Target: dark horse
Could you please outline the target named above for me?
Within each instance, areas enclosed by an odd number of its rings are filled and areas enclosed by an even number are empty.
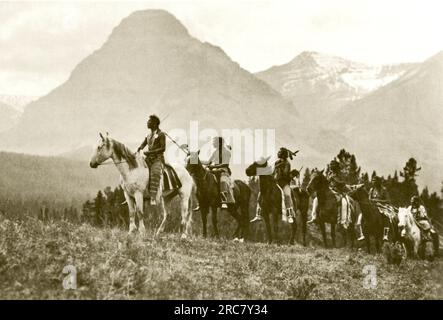
[[[302,232],[302,242],[305,247],[306,245],[307,225],[309,205],[309,196],[308,192],[300,187],[295,187],[297,188],[292,189],[292,194],[294,202],[297,206],[297,209],[300,210],[300,216]],[[295,177],[295,171],[294,169],[291,173],[291,177]],[[296,235],[291,235],[291,240],[293,243],[293,239],[292,237]]]
[[[197,163],[191,163],[190,158],[188,156],[186,167],[189,172],[194,179],[197,187],[197,197],[199,202],[203,228],[203,236],[207,238],[207,217],[209,213],[209,210],[211,210],[212,221],[214,236],[219,238],[219,233],[217,223],[217,210],[221,205],[219,187],[216,175],[207,168],[205,168],[198,158]],[[235,204],[228,204],[228,212],[234,217],[237,222],[237,227],[234,233],[234,237],[242,239],[248,238],[249,234],[249,204],[251,192],[247,184],[240,180],[234,180],[234,192]]]
[[[377,252],[380,252],[381,247],[383,240],[383,229],[385,225],[389,224],[388,218],[381,213],[378,208],[374,203],[370,201],[368,193],[364,187],[364,184],[355,188],[349,195],[355,200],[359,203],[361,210],[363,219],[362,220],[362,228],[365,239],[367,250],[370,254],[370,237],[372,236],[374,239],[375,245]],[[396,237],[398,233],[396,229],[396,225],[394,223],[392,231],[393,231],[392,236]]]
[[[331,234],[332,246],[336,247],[336,228],[339,210],[339,204],[336,196],[330,188],[328,179],[323,175],[323,171],[314,170],[307,188],[308,192],[311,194],[315,192],[317,196],[318,206],[318,222],[322,235],[324,246],[327,247],[326,228],[325,223],[330,224],[330,230]],[[347,235],[350,238],[352,247],[355,236],[352,221],[351,224],[347,230],[347,234],[343,237],[344,241],[347,241]],[[355,210],[355,203],[351,202],[350,204],[352,220],[354,220],[353,213]]]
[[[268,242],[269,243],[278,238],[278,222],[281,217],[282,207],[282,193],[275,180],[272,174],[257,174],[257,168],[266,168],[268,164],[267,159],[263,164],[259,164],[256,162],[252,163],[246,170],[246,175],[250,177],[259,175],[259,182],[260,194],[259,203],[262,215],[265,222]],[[306,230],[307,212],[309,205],[309,197],[307,193],[300,189],[296,188],[293,192],[293,197],[294,203],[300,203],[299,208],[301,212],[301,218],[303,226],[303,244],[306,245]],[[295,240],[297,225],[295,221],[291,225],[291,230],[290,243],[293,244]],[[273,224],[273,232],[271,231],[270,218],[272,216]]]

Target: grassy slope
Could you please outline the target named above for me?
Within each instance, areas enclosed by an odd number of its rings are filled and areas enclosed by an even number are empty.
[[[45,224],[32,219],[22,222],[14,222],[1,218],[0,223],[0,298],[50,299],[69,298],[94,299],[177,299],[181,298],[196,299],[306,299],[416,299],[443,298],[443,291],[441,285],[443,266],[442,262],[407,261],[398,267],[385,264],[382,256],[374,256],[342,249],[327,250],[318,248],[306,248],[299,246],[281,246],[252,243],[239,244],[224,240],[217,241],[207,240],[198,237],[180,242],[178,234],[166,234],[156,241],[150,235],[143,239],[138,236],[128,237],[125,231],[114,229],[97,229],[88,225],[78,226],[63,222],[56,224]],[[71,263],[78,269],[78,290],[66,290],[62,289],[63,267]],[[377,266],[378,284],[376,289],[363,289],[363,266],[371,264]]]

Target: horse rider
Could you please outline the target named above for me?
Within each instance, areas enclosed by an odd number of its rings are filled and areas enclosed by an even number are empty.
[[[164,154],[166,147],[166,138],[164,133],[159,129],[160,119],[155,115],[150,115],[147,123],[147,127],[150,131],[137,150],[138,153],[148,145],[148,151],[144,152],[149,170],[149,187],[150,205],[157,205],[156,201],[160,186],[161,176],[162,175],[165,163]]]
[[[273,174],[274,178],[278,185],[283,191],[284,201],[286,209],[286,218],[289,223],[294,223],[295,215],[294,206],[292,198],[292,190],[290,186],[292,178],[291,171],[291,166],[288,158],[293,159],[293,157],[297,152],[294,153],[287,149],[283,147],[281,147],[277,154],[278,159],[276,161],[274,165],[274,170]],[[258,206],[257,210],[256,215],[250,222],[254,222],[262,220],[260,208]]]
[[[329,169],[326,177],[329,182],[329,186],[331,190],[338,198],[340,204],[342,204],[345,199],[345,194],[348,190],[345,182],[341,179],[340,174],[340,165],[338,161],[332,160],[329,165]],[[314,196],[313,202],[312,215],[311,220],[308,221],[309,224],[316,223],[318,219],[318,198]],[[340,205],[338,211],[339,215],[341,211]]]
[[[292,191],[290,185],[292,179],[291,172],[291,166],[288,158],[293,159],[291,150],[281,147],[277,154],[278,159],[276,160],[274,168],[274,178],[279,186],[283,191],[284,199],[286,210],[286,216],[289,223],[294,223],[295,214],[294,207],[292,199]]]
[[[374,175],[371,180],[372,186],[369,191],[369,200],[377,206],[382,205],[389,205],[391,200],[388,192],[386,188],[382,185],[382,181],[381,177]],[[388,240],[389,231],[389,227],[384,227],[383,240]],[[362,214],[359,214],[357,221],[357,225],[361,231],[361,226]],[[364,240],[364,235],[363,238]]]
[[[201,161],[202,164],[207,165],[211,172],[215,174],[219,181],[220,194],[221,198],[221,208],[227,208],[229,204],[235,203],[233,188],[233,184],[231,180],[231,171],[229,167],[231,156],[231,148],[225,144],[223,137],[213,137],[213,144],[214,150],[210,158],[206,161]]]
[[[429,229],[434,245],[434,250],[438,256],[439,237],[434,227],[431,222],[426,209],[420,202],[420,198],[415,194],[410,201],[410,205],[407,209],[412,215],[420,227],[421,228],[426,227],[424,228]]]

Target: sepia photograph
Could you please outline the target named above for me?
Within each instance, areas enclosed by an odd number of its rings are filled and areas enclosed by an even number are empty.
[[[439,1],[399,0],[263,0],[63,1],[0,1],[0,300],[167,300],[168,306],[157,310],[166,318],[231,316],[278,317],[272,303],[283,300],[290,307],[294,300],[443,300],[443,4]]]

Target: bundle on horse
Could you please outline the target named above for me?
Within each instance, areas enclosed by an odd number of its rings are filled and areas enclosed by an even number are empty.
[[[202,221],[203,232],[203,236],[207,237],[207,216],[211,210],[211,214],[214,236],[219,238],[219,233],[217,223],[217,209],[221,207],[220,191],[219,184],[216,175],[208,168],[203,165],[198,157],[198,152],[187,157],[186,164],[186,168],[194,179],[197,187],[197,196],[199,203]],[[247,184],[240,180],[234,180],[234,197],[235,203],[227,203],[227,210],[234,218],[237,222],[237,227],[234,233],[234,237],[240,239],[247,239],[249,235],[249,204],[251,192]]]
[[[107,136],[103,136],[100,132],[100,139],[91,157],[90,162],[91,168],[96,168],[110,158],[120,173],[121,183],[129,210],[130,219],[129,230],[129,234],[137,229],[135,221],[136,215],[138,219],[138,232],[145,233],[145,228],[143,220],[144,216],[144,194],[149,182],[149,171],[144,158],[140,153],[133,154],[124,144]],[[174,165],[172,167],[180,181],[181,186],[174,194],[179,197],[179,203],[181,215],[182,237],[186,237],[190,232],[192,217],[191,213],[192,203],[191,195],[195,190],[195,186],[192,178],[184,166]],[[164,229],[168,213],[164,205],[169,205],[173,197],[163,199],[162,193],[164,186],[163,187],[163,176],[160,182],[160,187],[157,196],[157,203],[163,216],[162,221],[155,235],[159,235]]]
[[[354,225],[356,218],[357,205],[353,199],[346,195],[339,195],[331,189],[329,181],[323,174],[324,170],[313,170],[310,181],[308,184],[307,189],[310,194],[316,193],[318,207],[313,209],[313,210],[317,209],[317,222],[320,228],[325,247],[327,247],[326,227],[326,223],[330,224],[330,231],[333,248],[336,246],[336,226],[339,221],[346,233],[343,238],[346,246],[347,238],[350,238],[352,246],[355,236],[354,229]],[[342,203],[345,202],[345,207]]]
[[[246,170],[246,175],[249,177],[258,176],[260,193],[258,204],[261,209],[261,214],[265,222],[268,242],[269,243],[278,238],[278,224],[282,214],[282,210],[283,194],[272,174],[272,168],[268,164],[269,158],[263,158],[251,164]],[[304,203],[298,208],[303,210],[302,215],[302,221],[306,222],[307,211],[309,204],[309,199],[305,191],[298,189],[292,192],[294,202],[299,203]],[[295,240],[297,225],[295,221],[291,225],[291,230],[290,243],[293,244]],[[304,245],[306,240],[306,226],[302,229],[304,233],[303,237]],[[271,230],[271,216],[272,218],[273,230]]]

